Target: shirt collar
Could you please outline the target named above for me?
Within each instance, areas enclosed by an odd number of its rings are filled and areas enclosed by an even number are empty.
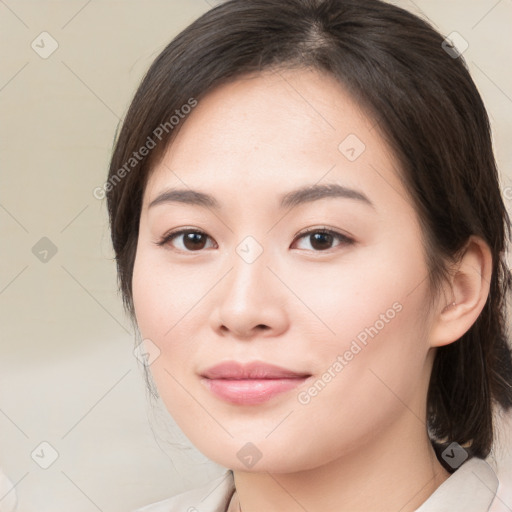
[[[497,492],[499,481],[493,469],[485,460],[474,457],[467,461],[461,466],[444,482],[435,491],[415,512],[488,512]]]

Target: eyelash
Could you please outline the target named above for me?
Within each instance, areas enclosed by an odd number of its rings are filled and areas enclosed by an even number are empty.
[[[309,235],[317,233],[330,235],[339,241],[339,244],[326,250],[313,250],[313,252],[320,253],[326,253],[337,247],[342,246],[352,245],[356,242],[349,237],[331,229],[326,227],[314,228],[300,233],[294,238],[294,242]],[[211,241],[211,238],[203,231],[191,228],[187,228],[181,229],[166,234],[155,244],[161,247],[166,245],[179,236],[188,233],[206,235]],[[189,253],[202,252],[203,248],[196,251],[176,249],[180,252]]]

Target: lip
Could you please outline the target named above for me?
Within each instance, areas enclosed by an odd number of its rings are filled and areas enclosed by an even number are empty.
[[[214,395],[227,402],[240,405],[254,405],[266,402],[277,395],[293,389],[305,381],[311,374],[296,371],[270,364],[259,362],[244,364],[233,361],[227,361],[214,366],[204,371],[201,375],[201,381]]]

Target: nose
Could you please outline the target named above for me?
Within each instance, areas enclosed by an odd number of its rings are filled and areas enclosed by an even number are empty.
[[[212,315],[212,327],[220,335],[225,336],[229,334],[240,339],[251,339],[257,336],[274,337],[284,332],[288,327],[288,318],[287,305],[290,298],[285,287],[268,267],[268,263],[263,253],[256,261],[249,263],[235,254],[232,267],[220,286],[216,300],[218,301]]]

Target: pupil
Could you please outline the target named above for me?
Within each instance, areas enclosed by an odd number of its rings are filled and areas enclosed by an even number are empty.
[[[316,233],[312,235],[313,239],[312,247],[318,249],[324,249],[329,248],[330,243],[332,243],[332,237],[333,236],[328,233]],[[320,241],[320,244],[316,243]],[[327,243],[327,248],[326,246]]]
[[[204,240],[201,240],[202,234],[198,233],[194,233],[192,232],[186,234],[184,244],[187,249],[195,249],[202,248],[204,245]],[[190,242],[190,245],[186,244]]]

